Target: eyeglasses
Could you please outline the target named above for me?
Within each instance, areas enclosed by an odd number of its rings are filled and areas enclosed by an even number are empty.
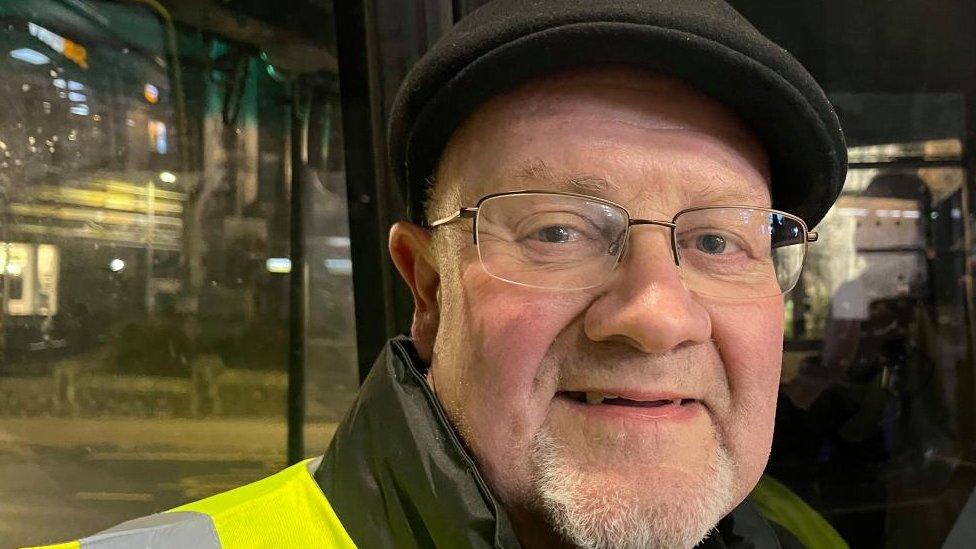
[[[677,213],[671,221],[632,218],[627,209],[611,201],[581,194],[539,191],[514,191],[483,196],[474,207],[464,207],[454,214],[429,224],[434,228],[465,219],[473,219],[473,238],[483,267],[490,276],[516,284],[544,289],[578,290],[596,287],[606,282],[625,253],[632,226],[653,225],[669,229],[672,260],[677,266],[686,289],[700,295],[734,299],[752,299],[782,295],[794,287],[800,275],[808,242],[817,241],[817,233],[808,230],[803,220],[793,215],[773,209],[747,206],[710,206],[687,209]]]

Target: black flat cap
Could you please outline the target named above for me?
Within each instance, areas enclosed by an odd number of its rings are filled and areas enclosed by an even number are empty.
[[[479,104],[496,94],[537,76],[583,66],[625,64],[676,77],[709,95],[734,112],[760,138],[771,156],[773,206],[799,215],[812,227],[821,220],[840,192],[846,175],[846,146],[836,114],[816,80],[787,51],[765,38],[741,15],[721,0],[495,0],[472,12],[443,36],[413,67],[400,88],[391,113],[389,137],[390,160],[397,181],[408,198],[411,219],[421,222],[427,183],[451,134]]]

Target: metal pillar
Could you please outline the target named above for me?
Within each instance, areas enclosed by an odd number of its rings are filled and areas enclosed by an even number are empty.
[[[306,295],[308,272],[305,256],[304,204],[305,186],[304,182],[307,162],[308,116],[308,90],[303,78],[297,77],[292,84],[290,143],[291,188],[290,199],[290,259],[291,263],[289,297],[289,335],[287,413],[287,460],[290,465],[304,459],[305,379],[305,351],[307,308]]]

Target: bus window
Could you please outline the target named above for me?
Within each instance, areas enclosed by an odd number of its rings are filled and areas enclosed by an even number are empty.
[[[151,2],[15,0],[0,2],[0,266],[0,439],[7,450],[0,458],[0,546],[19,546],[73,538],[261,478],[285,466],[291,271],[308,272],[303,294],[310,303],[304,331],[307,364],[304,449],[307,455],[321,455],[358,385],[350,258],[335,52],[329,14],[314,5],[273,21],[258,7],[212,7],[222,26],[205,26],[196,7],[169,12]],[[298,173],[305,227],[291,226],[292,190]],[[294,163],[292,135],[308,134],[307,154]],[[306,245],[305,265],[290,265],[294,238]],[[304,129],[293,133],[294,113]]]

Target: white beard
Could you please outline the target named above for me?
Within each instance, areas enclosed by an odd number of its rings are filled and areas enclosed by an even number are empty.
[[[717,451],[699,482],[691,484],[679,481],[663,486],[651,479],[629,491],[615,490],[582,471],[572,460],[572,449],[557,443],[544,426],[534,439],[530,460],[533,471],[533,486],[537,500],[553,528],[578,547],[590,549],[672,549],[693,547],[701,541],[732,508],[734,463],[724,445],[716,444]],[[672,488],[665,495],[655,490],[662,488]]]

